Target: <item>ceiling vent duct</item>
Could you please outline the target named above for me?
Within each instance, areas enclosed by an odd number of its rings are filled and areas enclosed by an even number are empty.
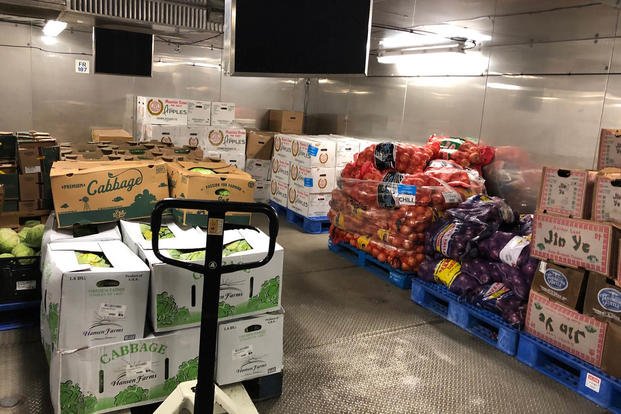
[[[209,1],[205,0],[174,1],[168,0],[67,0],[69,11],[97,16],[124,20],[139,23],[148,23],[204,31],[212,31],[219,32],[223,29],[222,24],[215,23],[209,21]]]
[[[66,0],[0,0],[0,14],[48,20],[55,20],[66,8]]]

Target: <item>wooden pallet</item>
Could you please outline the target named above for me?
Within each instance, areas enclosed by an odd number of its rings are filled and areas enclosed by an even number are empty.
[[[0,212],[0,227],[4,227],[19,228],[21,224],[28,220],[39,220],[44,224],[50,214],[50,210],[32,210],[30,211]]]

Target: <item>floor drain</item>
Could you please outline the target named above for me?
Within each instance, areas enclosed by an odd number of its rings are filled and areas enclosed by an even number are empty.
[[[8,397],[4,397],[0,398],[0,408],[11,408],[16,406],[22,401],[22,397],[18,396],[10,396]]]

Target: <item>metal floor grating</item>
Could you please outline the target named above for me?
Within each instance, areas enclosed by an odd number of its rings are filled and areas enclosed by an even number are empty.
[[[278,242],[285,247],[285,273],[283,279],[283,301],[285,309],[285,382],[281,399],[258,403],[257,407],[261,413],[482,413],[599,413],[604,411],[558,384],[411,302],[408,291],[399,289],[352,265],[327,250],[327,235],[305,235],[283,222]],[[0,332],[0,398],[15,395],[22,396],[22,403],[11,409],[0,408],[0,414],[46,414],[51,412],[47,387],[47,369],[36,329]]]

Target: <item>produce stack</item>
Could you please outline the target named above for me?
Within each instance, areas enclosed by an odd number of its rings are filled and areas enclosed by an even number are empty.
[[[87,161],[91,160],[120,161],[163,160],[168,162],[181,161],[202,160],[204,154],[200,148],[186,146],[180,147],[158,141],[143,142],[141,143],[130,141],[124,142],[99,141],[83,144],[61,143],[61,152],[62,160],[73,161]]]
[[[453,161],[438,159],[446,154],[443,141],[432,136],[426,145],[383,143],[371,144],[355,156],[355,161],[345,165],[337,182],[337,187],[332,194],[331,209],[328,216],[332,223],[331,238],[334,243],[345,242],[365,251],[380,261],[390,264],[393,268],[407,272],[416,271],[424,259],[425,231],[440,211],[456,205],[469,194],[483,192],[483,181],[476,170],[466,168]],[[485,148],[463,141],[464,148],[471,148],[473,152],[479,153]],[[465,151],[453,151],[460,154]],[[471,165],[463,159],[464,164]]]
[[[530,256],[530,240],[532,229],[532,215],[518,216],[500,197],[474,196],[455,207],[447,210],[445,216],[428,228],[425,237],[425,249],[426,257],[418,270],[418,276],[425,280],[443,284],[452,292],[472,303],[499,314],[510,324],[519,327],[524,321],[527,302],[531,284],[538,261]]]
[[[621,345],[621,320],[618,315],[621,308],[620,269],[619,254],[621,250],[619,226],[621,222],[621,186],[621,154],[618,150],[621,144],[621,137],[616,130],[603,129],[601,134],[598,164],[602,169],[598,171],[579,169],[559,169],[555,167],[543,167],[542,182],[534,224],[532,255],[543,260],[534,279],[530,295],[525,327],[525,331],[601,369],[614,377],[621,377],[621,363],[618,357],[618,350]]]
[[[204,157],[214,160],[221,160],[240,169],[244,169],[246,160],[245,152],[246,142],[246,129],[236,125],[235,113],[236,107],[235,103],[227,102],[216,102],[154,97],[147,97],[137,96],[136,101],[137,137],[140,142],[154,141],[179,147],[199,148],[204,152]]]

